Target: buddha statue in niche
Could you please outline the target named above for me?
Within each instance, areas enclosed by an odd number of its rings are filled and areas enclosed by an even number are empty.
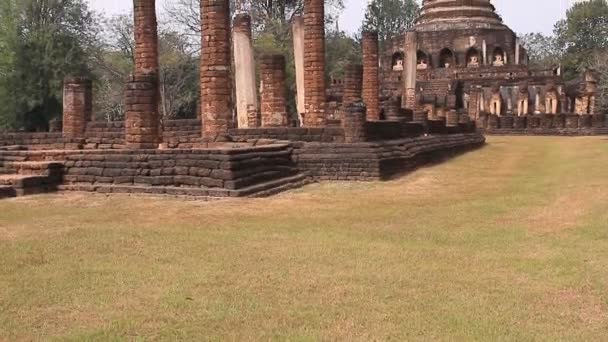
[[[396,59],[394,64],[393,67],[393,71],[402,71],[404,70],[403,63],[403,59],[399,58],[397,59]]]
[[[502,54],[496,54],[494,57],[493,66],[503,66],[505,65],[504,60],[504,58]]]
[[[426,70],[428,68],[428,64],[426,58],[420,58],[417,65],[417,70]]]
[[[473,55],[469,57],[469,61],[467,65],[467,66],[472,67],[478,67],[479,65],[479,57],[477,55]]]

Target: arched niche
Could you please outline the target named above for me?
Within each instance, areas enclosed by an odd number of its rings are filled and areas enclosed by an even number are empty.
[[[404,59],[404,54],[401,52],[395,52],[392,57],[392,70],[395,71],[403,71],[404,65],[403,67]]]
[[[504,50],[500,47],[496,47],[493,52],[492,55],[492,65],[495,66],[504,66],[506,63]]]
[[[429,55],[424,52],[418,49],[417,54],[417,69],[420,70],[425,70],[430,67],[430,60]]]
[[[439,67],[442,68],[449,68],[454,66],[455,65],[455,61],[454,54],[450,49],[446,48],[445,48],[441,50],[439,58]]]
[[[466,56],[466,63],[467,67],[478,67],[480,64],[481,55],[479,51],[478,50],[474,48],[470,48],[467,53]]]

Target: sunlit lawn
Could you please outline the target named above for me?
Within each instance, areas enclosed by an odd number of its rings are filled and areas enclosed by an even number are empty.
[[[198,202],[148,197],[131,197],[78,194],[52,195],[0,201],[0,341],[32,340],[376,340],[606,340],[608,336],[608,138],[532,138],[493,137],[487,147],[386,183],[322,183],[268,199]]]

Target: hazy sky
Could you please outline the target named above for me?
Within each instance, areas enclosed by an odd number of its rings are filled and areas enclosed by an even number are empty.
[[[517,33],[537,32],[552,33],[554,23],[563,17],[568,7],[575,0],[494,0],[499,13],[507,24]],[[344,0],[346,9],[342,15],[340,22],[341,28],[350,32],[357,31],[361,24],[363,17],[364,9],[368,0]],[[128,12],[132,6],[132,1],[128,0],[88,0],[94,9],[99,11],[103,11],[108,14],[114,14]],[[164,4],[175,0],[157,0],[157,6],[161,9]]]

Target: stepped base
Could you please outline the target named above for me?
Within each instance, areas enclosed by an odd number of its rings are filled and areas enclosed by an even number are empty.
[[[58,186],[58,190],[65,191],[96,192],[106,194],[132,194],[165,195],[178,197],[195,198],[204,200],[206,199],[210,200],[214,199],[246,197],[252,198],[259,197],[265,197],[301,187],[312,182],[311,178],[306,175],[298,174],[298,175],[277,179],[237,190],[206,188],[183,187],[161,186],[110,185],[100,185],[82,184],[62,185]]]
[[[18,196],[14,188],[10,186],[0,186],[0,199],[10,198]]]

